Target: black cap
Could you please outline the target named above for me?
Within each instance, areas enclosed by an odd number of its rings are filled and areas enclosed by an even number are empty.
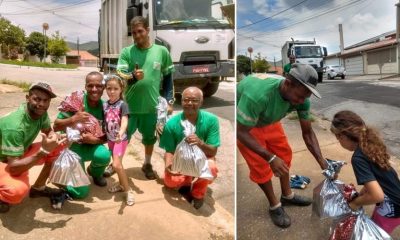
[[[318,82],[318,75],[315,69],[311,66],[306,64],[301,64],[295,63],[291,65],[291,69],[289,73],[289,75],[290,75],[301,83],[311,91],[316,97],[321,98],[321,96],[317,90],[316,91],[316,86]]]
[[[29,90],[36,89],[38,89],[44,91],[49,94],[51,98],[53,98],[57,97],[52,90],[52,89],[49,84],[41,82],[39,82],[31,86]]]

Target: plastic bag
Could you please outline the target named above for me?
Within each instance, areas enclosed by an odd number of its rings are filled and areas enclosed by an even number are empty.
[[[360,210],[345,215],[340,218],[334,223],[333,228],[332,234],[330,236],[329,240],[389,240],[393,239],[385,231],[378,226],[365,214],[364,209],[361,208]]]
[[[82,167],[80,161],[79,155],[67,148],[62,151],[60,155],[57,159],[53,164],[50,174],[49,179],[50,182],[61,185],[66,186],[78,187],[83,186],[90,185],[89,179]],[[79,141],[79,135],[78,131],[67,127],[67,133],[68,141],[70,142]]]
[[[181,174],[196,177],[208,179],[213,179],[210,168],[209,167],[207,158],[202,150],[197,146],[188,144],[184,138],[178,145],[173,158],[173,162],[171,168],[172,172],[180,173]],[[184,129],[184,133],[185,137],[187,137],[195,132],[196,130],[195,126],[191,124],[187,119],[181,122]]]
[[[341,168],[345,163],[342,161],[338,161],[328,160],[328,169],[324,170],[322,174],[326,177],[318,186],[313,189],[313,214],[314,214],[321,218],[333,217],[337,217],[351,212],[351,210],[347,203],[347,202],[343,195],[344,183],[338,180],[334,180],[335,173],[339,173]]]
[[[160,96],[158,98],[158,104],[156,108],[157,108],[157,124],[160,125],[165,125],[169,118],[168,114],[167,113],[168,108],[168,104],[166,99]]]
[[[59,111],[64,112],[70,112],[75,113],[79,111],[82,111],[84,107],[83,101],[84,93],[83,91],[76,91],[74,92],[73,92],[63,100],[60,104],[58,108]],[[88,121],[76,124],[73,128],[80,130],[81,133],[90,133],[94,135],[96,137],[100,137],[104,136],[104,133],[102,128],[99,122],[94,116],[90,115]]]

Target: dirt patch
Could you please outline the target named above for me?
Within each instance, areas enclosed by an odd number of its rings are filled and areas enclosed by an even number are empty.
[[[8,93],[23,92],[23,89],[20,88],[16,86],[5,84],[1,84],[0,82],[0,93]]]

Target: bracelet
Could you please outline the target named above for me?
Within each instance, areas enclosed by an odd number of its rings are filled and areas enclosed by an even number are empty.
[[[275,153],[268,161],[269,164],[273,162],[276,158],[276,157]]]
[[[39,151],[39,152],[43,153],[47,155],[51,153],[50,152],[43,149],[43,147],[41,147]]]

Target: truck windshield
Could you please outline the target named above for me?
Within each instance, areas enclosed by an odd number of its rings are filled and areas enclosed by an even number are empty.
[[[192,28],[230,28],[229,23],[222,13],[221,6],[225,5],[231,1],[228,0],[154,0],[155,15],[154,28],[157,29]]]
[[[296,58],[317,58],[322,57],[321,47],[319,46],[296,46],[295,48],[295,52]]]

